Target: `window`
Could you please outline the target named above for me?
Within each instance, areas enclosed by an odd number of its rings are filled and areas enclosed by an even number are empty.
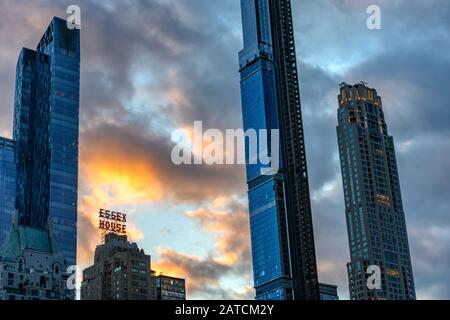
[[[39,286],[42,288],[46,288],[46,283],[47,281],[45,277],[43,276],[40,277]]]
[[[21,273],[25,272],[24,271],[24,262],[23,258],[19,258],[18,261],[18,271]]]

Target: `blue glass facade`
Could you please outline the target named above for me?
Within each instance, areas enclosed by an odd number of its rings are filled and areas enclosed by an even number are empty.
[[[305,234],[312,238],[312,225],[307,225],[300,231],[299,211],[292,205],[293,201],[304,195],[303,199],[308,205],[302,206],[309,208],[309,191],[303,187],[302,195],[286,192],[286,182],[290,175],[284,170],[288,166],[297,170],[306,170],[306,165],[295,165],[295,157],[289,151],[283,131],[293,131],[288,127],[292,124],[283,122],[279,113],[285,111],[287,103],[279,98],[290,88],[281,89],[280,83],[285,80],[296,85],[298,91],[298,83],[288,78],[285,74],[277,72],[276,56],[273,52],[283,52],[282,47],[273,48],[274,21],[283,19],[273,13],[278,3],[270,0],[241,0],[244,48],[239,55],[241,79],[241,93],[244,130],[281,130],[280,153],[279,172],[273,176],[262,175],[263,169],[268,167],[259,164],[250,164],[249,160],[255,155],[250,155],[250,145],[246,142],[248,196],[252,247],[254,280],[257,300],[319,299],[318,288],[312,288],[317,281],[315,266],[314,246],[302,242]],[[282,21],[289,21],[292,16],[286,15]],[[298,143],[303,143],[303,137],[297,137]],[[290,9],[290,2],[284,2],[285,7]],[[269,134],[267,144],[272,151]],[[300,106],[297,102],[294,107],[298,109],[298,115]],[[290,193],[292,198],[286,199]],[[314,279],[309,279],[309,274]]]
[[[285,213],[283,203],[283,182],[280,176],[265,176],[261,175],[262,164],[247,164],[247,179],[249,186],[249,203],[254,279],[256,291],[256,298],[260,300],[282,300],[292,298],[292,284],[288,261],[290,256],[286,251],[288,246],[287,238],[280,237],[280,232],[286,233]],[[274,66],[272,56],[271,41],[270,20],[267,1],[242,1],[243,24],[244,34],[244,49],[240,54],[242,103],[244,130],[270,130],[279,128],[279,122],[277,110]],[[248,141],[246,141],[247,161],[250,157]],[[270,141],[266,141],[269,146]]]
[[[415,300],[415,289],[404,213],[393,137],[389,135],[382,106],[382,102],[376,91],[361,84],[351,86],[346,84],[341,87],[338,115],[339,125],[337,129],[346,208],[346,213],[351,259],[348,268],[351,299],[356,300],[380,299],[397,300]],[[371,275],[366,273],[369,266],[378,266],[381,271],[381,290],[370,290],[367,285],[367,278]]]
[[[79,103],[80,69],[80,35],[78,29],[68,30],[65,20],[54,18],[35,51],[23,48],[17,66],[14,125],[14,139],[17,144],[17,168],[18,172],[17,191],[17,206],[21,223],[38,228],[49,228],[60,250],[70,264],[76,264],[76,258],[78,167]]]
[[[15,209],[16,191],[16,175],[15,152],[15,142],[8,139],[0,137],[0,248],[11,228],[12,220]]]

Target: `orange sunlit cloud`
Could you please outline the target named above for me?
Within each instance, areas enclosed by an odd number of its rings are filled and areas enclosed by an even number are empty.
[[[96,153],[85,155],[86,164],[83,168],[85,181],[89,188],[94,192],[99,199],[104,199],[113,200],[114,205],[134,204],[156,200],[160,200],[163,196],[163,192],[160,182],[153,171],[151,166],[140,159],[123,154],[118,150],[107,149],[104,153],[100,146]],[[109,195],[114,195],[114,197],[108,196]]]
[[[100,241],[100,233],[97,229],[98,223],[98,208],[115,208],[128,205],[133,206],[162,199],[163,193],[159,181],[155,176],[152,170],[152,166],[146,163],[140,157],[127,157],[121,149],[110,145],[97,145],[92,148],[96,152],[82,152],[81,182],[85,195],[80,196],[79,219],[79,233],[80,237],[79,248],[79,260],[82,265],[90,262],[96,247]],[[131,241],[143,240],[144,232],[132,224],[128,223],[127,234]]]
[[[180,277],[184,277],[188,280],[187,283],[188,291],[192,293],[200,292],[204,289],[205,283],[212,287],[220,287],[220,281],[221,277],[228,273],[238,273],[242,276],[252,277],[246,270],[251,270],[250,265],[250,246],[249,235],[248,216],[234,198],[221,196],[215,199],[211,203],[207,208],[202,208],[186,213],[187,217],[195,220],[204,231],[215,235],[215,244],[216,250],[208,255],[203,257],[194,256],[180,253],[173,249],[160,248],[158,252],[159,259],[153,265],[155,271]],[[251,289],[242,294],[247,297],[252,297],[253,292]]]
[[[238,212],[212,211],[201,208],[193,212],[189,212],[188,216],[193,219],[197,220],[205,231],[215,233],[217,240],[216,246],[219,254],[218,260],[227,265],[233,265],[239,262],[244,254],[249,252],[248,218],[246,212],[242,211]]]

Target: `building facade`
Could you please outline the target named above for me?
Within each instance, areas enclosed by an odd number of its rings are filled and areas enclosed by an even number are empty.
[[[338,291],[338,287],[335,285],[333,285],[322,283],[319,284],[320,294],[320,300],[325,301],[337,301],[339,300]]]
[[[9,233],[3,244],[0,248],[0,300],[72,300],[76,297],[74,291],[69,289],[67,282],[70,276],[67,272],[68,266],[64,257],[58,249],[56,244],[50,233],[47,229],[39,229],[21,225],[13,224]]]
[[[351,299],[356,300],[380,299],[399,300],[412,300],[416,298],[404,210],[403,206],[393,137],[389,135],[383,109],[382,101],[376,90],[368,87],[363,83],[352,86],[344,83],[340,88],[337,130],[346,208],[346,216],[351,257],[351,261],[348,265],[348,271]],[[370,289],[367,283],[370,276],[367,272],[372,265],[381,270],[381,282],[377,289]]]
[[[139,249],[136,243],[132,243],[128,241],[126,236],[110,233],[105,236],[105,243],[96,248],[94,265],[83,271],[83,280],[81,290],[81,300],[156,300],[154,285],[151,275],[151,260],[150,256],[145,254],[143,250]]]
[[[0,152],[0,211],[0,239],[5,238],[0,254],[0,268],[1,276],[0,299],[21,300],[54,300],[75,299],[75,291],[69,289],[66,281],[69,275],[65,273],[68,267],[76,264],[77,229],[78,149],[80,62],[80,36],[79,29],[68,28],[66,21],[54,17],[35,50],[23,48],[19,56],[16,71],[16,82],[13,133],[13,141],[1,139]]]
[[[299,84],[291,7],[290,0],[241,0],[244,43],[244,49],[239,53],[243,118],[245,130],[280,130],[280,170],[274,175],[263,175],[264,167],[261,163],[247,165],[247,176],[254,279],[257,300],[319,300],[319,292],[306,158],[299,90]],[[248,142],[246,142],[247,162],[251,157]],[[272,141],[268,137],[267,145],[271,151]]]
[[[80,69],[80,34],[78,29],[69,29],[65,20],[54,18],[35,50],[23,49],[20,54],[17,65],[13,136],[17,150],[17,207],[21,224],[37,228],[47,228],[51,223],[54,240],[70,264],[76,265],[76,242],[78,167],[79,103]]]
[[[156,296],[157,300],[170,300],[181,301],[186,300],[186,288],[185,279],[176,278],[163,275],[158,275],[160,276],[155,276]]]
[[[0,137],[0,248],[12,226],[12,219],[15,211],[16,191],[16,176],[15,151],[15,142],[9,139]]]

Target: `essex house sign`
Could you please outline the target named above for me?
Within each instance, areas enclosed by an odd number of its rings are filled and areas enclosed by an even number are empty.
[[[110,232],[115,233],[121,235],[127,235],[127,214],[119,212],[101,209],[99,211],[99,229],[105,232]]]

